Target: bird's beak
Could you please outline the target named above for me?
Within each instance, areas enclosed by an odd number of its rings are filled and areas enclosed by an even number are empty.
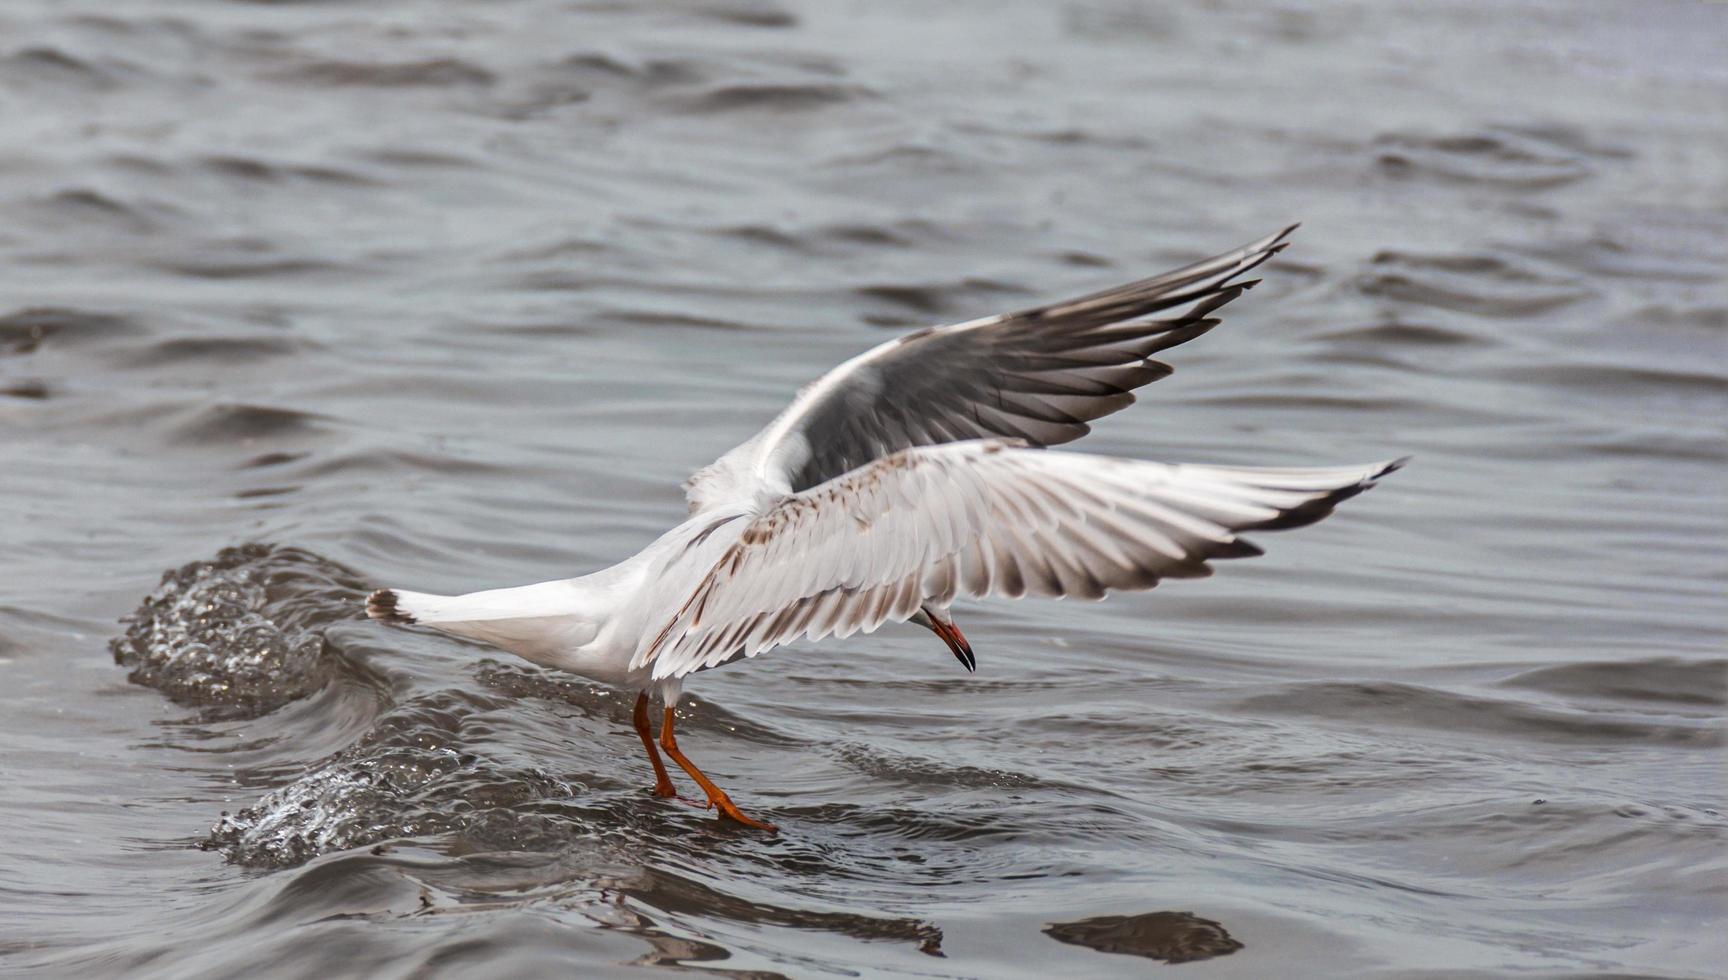
[[[929,628],[946,643],[955,657],[970,672],[976,672],[976,660],[969,643],[953,621],[944,622],[932,620]]]

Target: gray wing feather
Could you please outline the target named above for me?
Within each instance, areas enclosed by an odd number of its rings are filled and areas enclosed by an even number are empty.
[[[692,478],[689,489],[693,511],[730,495],[799,492],[905,448],[981,438],[1011,438],[1036,446],[1060,445],[1087,434],[1090,422],[1133,403],[1133,390],[1171,374],[1172,369],[1152,356],[1201,335],[1219,322],[1210,315],[1254,284],[1238,278],[1283,249],[1293,226],[1243,247],[1164,274],[1086,296],[1003,315],[915,332],[888,342],[840,366],[803,391],[783,414],[758,436]]]

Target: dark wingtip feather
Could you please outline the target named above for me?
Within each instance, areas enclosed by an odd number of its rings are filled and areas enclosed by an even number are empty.
[[[411,625],[416,622],[415,618],[399,607],[397,594],[391,589],[381,589],[372,593],[367,599],[366,608],[367,614],[371,619],[394,625]]]
[[[1252,557],[1257,557],[1264,554],[1264,550],[1249,540],[1241,538],[1236,538],[1221,544],[1207,555],[1207,559],[1228,559]]]
[[[1356,483],[1341,487],[1324,495],[1284,511],[1276,517],[1256,524],[1245,526],[1246,530],[1283,530],[1310,525],[1330,515],[1340,503],[1356,496],[1375,486],[1379,479],[1404,467],[1414,457],[1404,456],[1381,465],[1375,470]]]

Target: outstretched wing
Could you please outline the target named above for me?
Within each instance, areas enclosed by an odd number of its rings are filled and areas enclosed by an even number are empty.
[[[993,595],[1101,598],[1108,591],[1148,589],[1164,578],[1210,575],[1206,560],[1260,554],[1237,531],[1296,527],[1318,520],[1401,464],[1305,469],[1243,468],[1164,464],[1032,449],[987,439],[903,450],[806,491],[786,497],[754,517],[631,666],[652,665],[653,678],[677,677],[805,637],[845,636],[911,617],[924,603]]]
[[[1150,357],[1202,334],[1218,323],[1209,315],[1254,284],[1237,279],[1283,249],[1293,226],[1238,249],[1155,277],[1077,299],[948,326],[929,328],[888,341],[838,366],[804,390],[770,426],[693,476],[686,485],[692,514],[714,506],[750,501],[761,492],[780,494],[802,491],[900,449],[983,437],[1014,438],[1038,447],[1078,440],[1090,430],[1087,423],[1133,403],[1132,390],[1171,374],[1171,367]]]

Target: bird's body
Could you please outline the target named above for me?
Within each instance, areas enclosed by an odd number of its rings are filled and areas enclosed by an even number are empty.
[[[757,827],[676,748],[671,713],[687,675],[757,655],[786,642],[873,631],[885,623],[911,621],[932,629],[970,670],[973,654],[947,612],[955,598],[1033,594],[1101,598],[1107,591],[1148,589],[1162,578],[1210,575],[1206,561],[1261,553],[1236,532],[1299,526],[1319,519],[1400,463],[1313,469],[1262,469],[1175,465],[1041,450],[1083,436],[1088,422],[1132,403],[1131,390],[1170,373],[1152,354],[1199,336],[1218,322],[1208,315],[1253,285],[1236,279],[1280,250],[1288,229],[1241,249],[1141,282],[1064,303],[907,334],[851,359],[806,388],[768,427],[689,479],[689,516],[633,557],[589,576],[451,597],[381,589],[367,603],[373,619],[426,626],[503,648],[535,663],[639,692],[635,722],[656,771],[656,794],[673,794],[646,725],[648,696],[657,693],[666,705],[659,743],[727,816]]]

